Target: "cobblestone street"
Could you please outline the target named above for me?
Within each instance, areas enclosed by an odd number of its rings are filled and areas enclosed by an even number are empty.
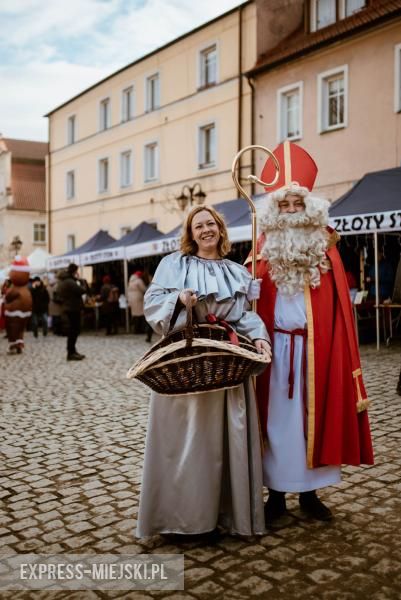
[[[342,484],[322,490],[322,497],[335,513],[334,522],[327,524],[307,520],[299,510],[296,495],[289,495],[289,505],[292,515],[287,525],[260,538],[245,540],[225,536],[214,545],[198,542],[169,546],[161,536],[139,541],[134,537],[147,417],[148,391],[142,384],[125,379],[126,371],[148,347],[141,336],[124,335],[107,337],[85,334],[78,339],[78,350],[88,357],[80,362],[66,362],[65,338],[50,336],[36,340],[28,332],[25,355],[8,357],[6,339],[0,341],[2,372],[2,408],[0,426],[1,461],[0,465],[0,551],[4,553],[185,553],[185,592],[62,591],[0,592],[0,598],[66,598],[91,600],[97,598],[225,598],[230,600],[252,598],[316,600],[397,599],[401,598],[401,399],[395,391],[401,361],[399,345],[378,353],[372,346],[362,348],[364,375],[372,405],[370,414],[377,464],[370,468],[344,468]]]

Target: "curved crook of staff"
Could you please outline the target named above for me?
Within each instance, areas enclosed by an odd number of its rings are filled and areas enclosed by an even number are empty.
[[[280,165],[275,155],[266,147],[259,145],[250,145],[240,150],[234,158],[232,165],[232,176],[235,184],[239,192],[247,201],[251,209],[252,221],[252,278],[255,279],[256,275],[257,243],[257,231],[256,208],[254,203],[251,198],[240,184],[236,168],[240,158],[245,152],[259,149],[265,152],[272,159],[276,169],[276,173],[272,182],[265,182],[261,180],[254,175],[250,174],[247,178],[249,181],[257,183],[265,187],[270,187],[276,184],[280,173]],[[256,311],[256,300],[252,301],[252,309]]]

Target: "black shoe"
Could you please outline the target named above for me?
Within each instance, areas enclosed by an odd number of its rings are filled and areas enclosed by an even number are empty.
[[[401,384],[398,384],[397,389],[396,387],[396,392],[400,397],[401,395]]]
[[[85,358],[86,356],[80,353],[76,352],[75,354],[80,357],[81,360]]]
[[[323,503],[317,496],[315,491],[306,492],[300,493],[299,498],[299,503],[302,510],[309,516],[317,520],[322,521],[328,521],[332,520],[333,516],[331,510],[326,506]]]
[[[83,355],[76,353],[72,354],[67,356],[67,361],[76,361],[81,360],[86,357],[83,356]]]
[[[269,489],[269,496],[267,501],[264,507],[265,519],[266,526],[268,527],[272,525],[276,522],[282,517],[287,514],[286,502],[285,497],[285,493],[274,490]]]

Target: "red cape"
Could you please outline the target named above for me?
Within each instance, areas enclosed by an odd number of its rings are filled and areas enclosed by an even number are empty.
[[[329,244],[327,253],[332,269],[322,276],[320,286],[315,289],[305,288],[308,327],[307,350],[308,361],[307,384],[308,391],[307,408],[308,429],[307,452],[308,468],[330,465],[348,464],[353,465],[374,463],[367,408],[368,402],[362,376],[351,302],[344,268],[335,244],[337,234],[330,229],[334,243]],[[258,302],[257,312],[264,321],[274,346],[274,313],[277,290],[269,275],[267,261],[258,255],[256,277],[262,278],[261,296]],[[267,368],[257,379],[256,391],[262,431],[266,438],[270,368]],[[258,253],[264,244],[264,234],[258,239]]]

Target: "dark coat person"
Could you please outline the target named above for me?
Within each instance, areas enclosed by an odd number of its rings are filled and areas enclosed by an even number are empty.
[[[42,326],[43,335],[46,336],[48,331],[48,312],[50,296],[40,277],[34,277],[31,288],[32,302],[32,315],[31,319],[33,335],[38,338],[38,332],[39,322]]]
[[[76,347],[77,339],[80,333],[81,311],[83,307],[83,302],[82,297],[86,292],[85,288],[78,278],[78,266],[72,263],[68,266],[67,270],[58,274],[59,282],[57,288],[58,295],[61,302],[62,312],[63,316],[67,319],[68,324],[67,345],[67,360],[82,360],[85,356],[77,352]]]

